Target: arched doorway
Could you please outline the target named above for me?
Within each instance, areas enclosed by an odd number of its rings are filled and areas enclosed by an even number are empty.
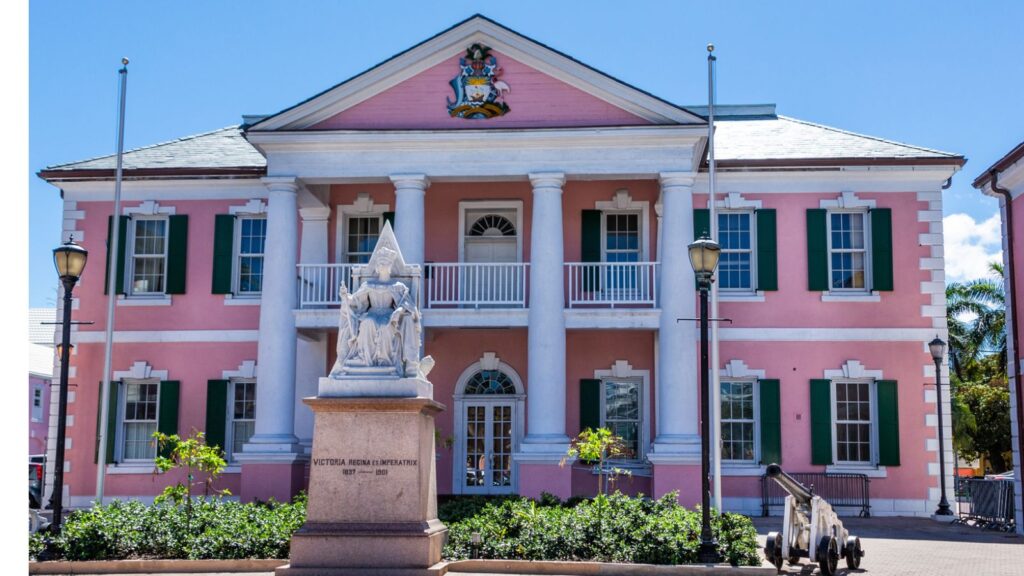
[[[512,458],[518,447],[522,432],[525,396],[521,381],[515,371],[489,354],[463,372],[457,384],[455,399],[455,429],[456,435],[453,492],[467,494],[506,494],[516,492],[518,483],[517,470]]]

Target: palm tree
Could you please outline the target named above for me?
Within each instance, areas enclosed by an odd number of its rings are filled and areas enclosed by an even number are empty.
[[[998,366],[1006,367],[1007,343],[1005,329],[1005,299],[1003,287],[1004,270],[1001,264],[993,262],[988,265],[993,276],[987,278],[951,283],[946,287],[947,319],[949,334],[949,350],[953,371],[961,381],[968,380],[968,370],[984,357],[994,354],[998,355]]]

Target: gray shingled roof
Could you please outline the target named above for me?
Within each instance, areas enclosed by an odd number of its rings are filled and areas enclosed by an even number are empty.
[[[29,308],[29,342],[35,344],[41,344],[53,346],[56,326],[53,324],[43,324],[43,322],[55,322],[57,319],[57,312],[56,308]]]
[[[123,166],[125,170],[142,169],[263,168],[267,165],[265,158],[244,138],[240,126],[231,126],[225,128],[127,151],[123,154]],[[116,154],[92,159],[47,167],[43,171],[112,170],[116,168]]]
[[[732,161],[818,159],[869,159],[892,158],[896,159],[947,158],[953,160],[960,159],[959,155],[855,133],[780,115],[774,118],[752,119],[728,119],[716,120],[715,151],[716,160]]]

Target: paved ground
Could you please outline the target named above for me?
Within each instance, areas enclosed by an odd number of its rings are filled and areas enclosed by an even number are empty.
[[[860,537],[866,553],[859,570],[847,570],[842,559],[839,564],[839,574],[865,574],[873,576],[961,575],[968,574],[983,576],[1024,576],[1024,537],[966,526],[942,524],[926,518],[844,518],[844,524],[851,533]],[[759,534],[759,544],[763,547],[767,532],[781,529],[781,518],[753,518]],[[783,574],[807,576],[819,573],[816,564],[809,564],[805,558],[799,566],[783,565]]]

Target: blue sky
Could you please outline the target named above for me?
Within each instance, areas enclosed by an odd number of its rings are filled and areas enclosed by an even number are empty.
[[[998,254],[997,204],[970,187],[971,180],[1024,138],[1024,37],[1013,23],[1024,22],[1024,2],[984,2],[583,2],[339,2],[179,1],[171,2],[32,2],[29,7],[29,305],[53,306],[56,280],[49,251],[59,242],[61,222],[58,190],[33,176],[42,167],[115,152],[117,72],[122,55],[131,58],[125,148],[138,147],[239,123],[242,114],[279,111],[363,70],[477,12],[634,85],[678,104],[706,103],[706,43],[717,45],[719,103],[776,103],[781,114],[900,141],[964,154],[970,160],[946,194],[948,272],[953,279],[982,274],[985,260]]]

